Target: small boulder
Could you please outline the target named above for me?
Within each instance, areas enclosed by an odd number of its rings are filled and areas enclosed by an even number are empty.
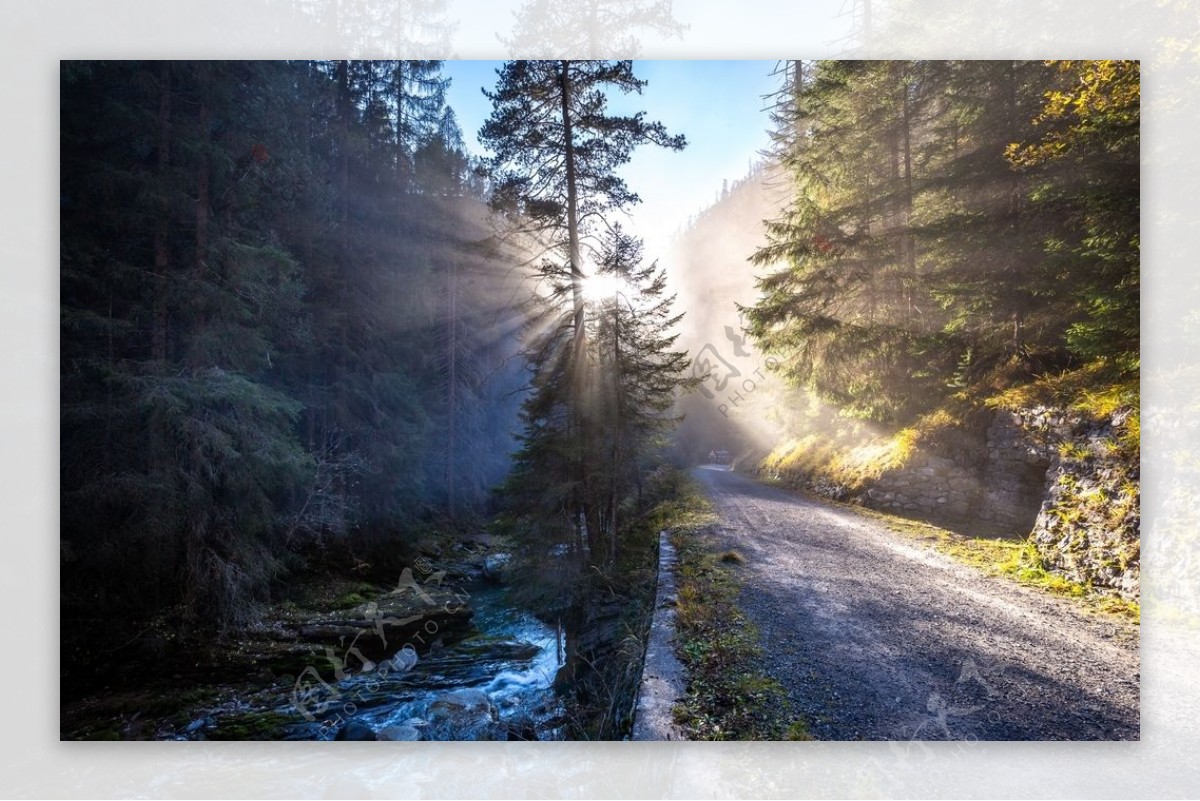
[[[387,727],[379,731],[375,738],[382,741],[417,741],[422,739],[418,729],[410,725],[400,725]]]
[[[384,661],[380,666],[386,672],[394,672],[405,673],[412,669],[418,662],[419,658],[415,649],[411,647],[404,647],[389,659]]]
[[[206,716],[191,722],[185,729],[185,734],[195,734],[202,729],[210,729],[214,727],[215,723],[212,717]]]
[[[429,712],[432,717],[444,717],[448,715],[469,714],[487,715],[495,719],[498,713],[490,697],[483,690],[469,688],[451,691],[441,696],[429,705]]]
[[[483,568],[483,575],[486,579],[499,583],[505,580],[508,567],[511,560],[511,554],[501,552],[489,555],[484,561]]]
[[[374,741],[378,739],[375,733],[369,726],[355,721],[350,721],[343,726],[337,733],[334,738],[335,741]]]
[[[496,739],[499,711],[486,693],[477,689],[461,689],[446,693],[430,704],[428,708],[429,727],[428,738],[439,740],[487,740]]]

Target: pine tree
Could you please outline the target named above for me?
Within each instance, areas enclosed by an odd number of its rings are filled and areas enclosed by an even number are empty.
[[[1062,67],[1063,77],[1041,62],[917,62],[826,62],[790,64],[775,112],[777,157],[791,174],[795,189],[791,205],[768,225],[769,244],[754,255],[755,263],[770,270],[761,280],[762,297],[749,312],[750,331],[767,351],[778,355],[784,376],[854,416],[893,423],[907,422],[999,370],[1028,375],[1110,353],[1114,341],[1136,342],[1136,147],[1136,73],[1122,68]],[[1115,360],[1135,365],[1129,350]]]
[[[1007,156],[1015,167],[1038,176],[1037,211],[1045,214],[1047,207],[1066,213],[1066,225],[1047,242],[1049,259],[1075,287],[1073,294],[1080,310],[1065,335],[1071,351],[1084,360],[1107,360],[1120,370],[1135,373],[1139,366],[1140,291],[1139,192],[1140,126],[1140,69],[1137,61],[1066,61],[1049,63],[1059,82],[1043,93],[1043,102],[1031,124],[1040,128],[1040,137],[1028,130],[1008,147]]]
[[[74,199],[64,211],[63,496],[64,538],[98,563],[90,567],[108,577],[111,609],[125,609],[148,596],[160,604],[179,598],[197,623],[223,625],[244,621],[280,563],[269,542],[278,515],[304,480],[309,464],[293,433],[298,404],[271,387],[271,357],[298,320],[301,286],[296,262],[269,237],[262,217],[238,212],[248,196],[260,196],[271,169],[252,157],[257,131],[244,129],[240,115],[245,65],[137,64],[111,71],[80,65],[64,72],[64,196]],[[136,110],[128,133],[119,122],[99,127],[77,123],[91,93],[114,98],[113,114]],[[101,302],[108,328],[103,359],[96,359],[96,342],[66,321],[92,319]],[[149,266],[127,274],[132,281],[111,284],[109,265]],[[128,234],[129,218],[151,218],[145,238]],[[124,69],[155,79],[120,89]],[[93,437],[97,396],[107,399],[100,416],[103,443]],[[139,161],[138,152],[153,140],[138,166],[122,177],[109,171]],[[98,297],[85,286],[108,283],[107,297]],[[123,562],[128,553],[140,553],[143,562]],[[119,578],[140,566],[141,577]],[[154,123],[137,131],[138,119]]]
[[[480,248],[486,211],[450,111],[441,99],[409,106],[408,174],[397,176],[396,81],[389,62],[64,62],[62,74],[62,477],[63,602],[66,615],[134,621],[177,607],[190,617],[189,632],[216,631],[248,620],[283,570],[313,556],[367,559],[386,572],[408,525],[441,513],[438,493],[446,469],[443,376],[437,356],[447,326],[459,332],[456,468],[463,512],[481,508],[507,461],[516,401],[503,400],[485,411],[482,399],[505,399],[520,377],[497,366],[518,347],[516,331],[493,323],[508,316],[509,267],[497,251]],[[420,88],[406,77],[406,91],[428,97],[441,85],[428,70]],[[456,284],[453,320],[444,304],[448,284]]]
[[[634,77],[631,62],[565,61],[510,61],[501,68],[496,90],[486,93],[493,103],[493,113],[480,131],[480,139],[494,152],[487,165],[493,181],[492,208],[543,244],[543,258],[535,256],[537,279],[547,287],[538,313],[543,325],[532,344],[533,394],[525,410],[525,454],[567,459],[565,470],[541,471],[547,476],[566,477],[563,515],[573,528],[576,553],[600,558],[600,509],[594,502],[592,467],[586,459],[595,433],[586,409],[590,402],[585,291],[586,260],[597,252],[593,236],[606,218],[640,201],[615,171],[630,159],[635,146],[648,143],[679,150],[686,143],[682,136],[670,136],[660,123],[646,121],[642,112],[629,116],[608,115],[606,91],[640,92],[645,83]],[[535,476],[538,471],[517,469],[518,475]]]
[[[768,352],[779,354],[786,378],[812,387],[827,399],[862,417],[892,420],[904,415],[929,392],[916,369],[922,358],[928,325],[919,312],[932,306],[920,287],[910,226],[915,192],[912,161],[913,133],[926,101],[919,69],[902,62],[821,62],[808,72],[793,70],[785,89],[785,104],[779,111],[781,159],[796,181],[796,196],[782,218],[768,223],[768,244],[754,255],[756,265],[788,264],[761,279],[762,299],[749,313],[750,330]]]
[[[595,364],[601,376],[598,418],[601,435],[598,447],[608,477],[607,496],[599,502],[601,527],[608,535],[607,563],[616,562],[619,542],[619,509],[636,507],[642,496],[644,472],[661,462],[666,434],[680,418],[670,413],[681,394],[697,386],[699,380],[686,374],[691,363],[686,351],[674,349],[679,335],[675,330],[684,314],[673,312],[675,295],[667,293],[667,272],[656,263],[643,264],[641,241],[626,234],[618,223],[604,236],[598,275],[611,290],[611,296],[598,295],[593,301]]]

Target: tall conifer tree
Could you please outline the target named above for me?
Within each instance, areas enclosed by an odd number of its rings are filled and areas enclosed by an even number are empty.
[[[634,77],[631,61],[509,61],[501,68],[496,89],[486,93],[493,103],[493,111],[479,135],[493,153],[487,165],[494,182],[492,207],[543,244],[545,250],[536,272],[546,287],[542,329],[536,333],[531,352],[534,394],[526,408],[525,455],[552,451],[566,462],[563,470],[549,473],[559,481],[566,475],[560,513],[569,521],[579,558],[600,558],[601,523],[588,451],[594,445],[594,427],[588,413],[595,394],[589,384],[585,286],[589,260],[594,262],[598,249],[594,236],[611,216],[640,201],[617,173],[640,144],[653,144],[677,150],[685,145],[684,137],[669,135],[661,123],[647,121],[643,112],[628,116],[609,114],[607,92],[640,93],[645,82]]]

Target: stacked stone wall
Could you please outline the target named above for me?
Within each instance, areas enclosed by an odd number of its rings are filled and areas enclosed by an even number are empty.
[[[970,532],[1029,537],[1047,568],[1072,580],[1135,600],[1140,593],[1140,490],[1138,466],[1115,444],[1130,412],[1124,409],[1102,423],[1087,421],[1058,409],[1039,407],[1019,412],[997,411],[985,429],[959,432],[939,443],[938,453],[919,449],[901,466],[851,489],[821,474],[788,477],[794,482],[820,494],[886,511],[936,522],[964,524]]]

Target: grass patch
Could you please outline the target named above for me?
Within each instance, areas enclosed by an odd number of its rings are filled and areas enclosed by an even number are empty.
[[[1140,623],[1140,604],[1096,592],[1092,587],[1072,581],[1046,569],[1033,544],[1027,540],[1002,539],[969,536],[950,531],[925,522],[898,517],[874,510],[846,505],[856,512],[884,523],[888,528],[910,539],[916,540],[990,575],[1003,576],[1023,585],[1035,587],[1057,596],[1077,599],[1085,608],[1122,617],[1134,623]]]
[[[1140,453],[1140,385],[1138,375],[1123,374],[1101,361],[1076,370],[1043,377],[1002,392],[988,399],[985,404],[990,407],[1018,411],[1039,406],[1053,406],[1070,410],[1093,422],[1101,422],[1112,419],[1120,412],[1125,412],[1116,428],[1113,447],[1121,455],[1136,461]]]
[[[673,529],[672,539],[678,554],[676,649],[688,675],[687,694],[674,708],[675,721],[695,740],[764,740],[811,739],[805,721],[792,716],[786,693],[778,681],[761,673],[757,666],[761,651],[757,630],[737,607],[736,598],[740,585],[735,567],[746,560],[736,551],[721,552],[713,548],[704,528],[712,517],[706,500],[696,497],[702,507],[692,521],[702,523]]]
[[[667,529],[674,531],[697,531],[717,521],[710,503],[693,480],[681,473],[675,479],[677,484],[673,487],[669,498],[656,505],[647,516],[651,527],[655,532]]]
[[[746,558],[739,552],[735,550],[728,550],[720,555],[720,561],[729,564],[746,564]]]

